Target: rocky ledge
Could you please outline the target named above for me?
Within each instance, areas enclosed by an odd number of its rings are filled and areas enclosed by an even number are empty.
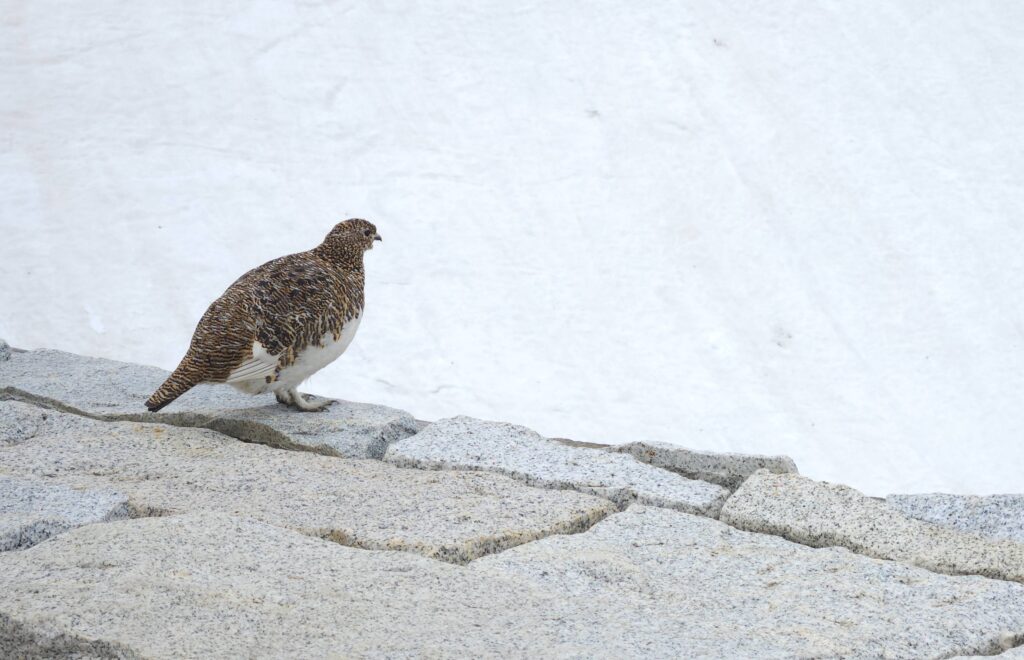
[[[937,658],[1020,653],[1024,642],[1024,496],[893,495],[884,501],[800,475],[789,457],[709,453],[642,441],[611,447],[549,439],[521,426],[459,417],[426,424],[384,406],[341,402],[322,414],[286,411],[269,397],[246,397],[224,387],[200,387],[156,415],[145,412],[142,403],[167,374],[159,369],[51,351],[13,351],[0,341],[0,609],[0,657],[508,657],[836,657]]]

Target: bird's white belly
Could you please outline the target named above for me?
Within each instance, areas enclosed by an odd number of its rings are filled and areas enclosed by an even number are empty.
[[[276,379],[268,384],[264,378],[260,378],[229,383],[236,388],[251,394],[257,394],[295,387],[315,373],[335,360],[342,355],[354,338],[359,324],[359,317],[355,317],[344,325],[337,340],[331,332],[321,337],[319,346],[309,345],[296,355],[293,363],[279,372]],[[254,342],[253,355],[266,355],[266,351],[259,342]]]
[[[281,383],[285,388],[297,385],[341,356],[352,341],[354,337],[359,324],[359,316],[343,325],[341,333],[337,341],[330,332],[321,337],[320,346],[309,345],[297,355],[293,364],[281,370],[276,383]]]

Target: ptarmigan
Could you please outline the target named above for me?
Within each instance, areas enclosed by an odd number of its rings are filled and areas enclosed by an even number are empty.
[[[159,410],[199,383],[227,383],[251,395],[273,391],[278,401],[305,411],[323,410],[334,401],[330,399],[309,399],[295,389],[300,383],[341,355],[354,338],[364,306],[364,252],[373,248],[374,241],[382,240],[373,224],[363,219],[348,219],[337,224],[320,245],[311,250],[274,259],[244,274],[213,302],[199,322],[186,355],[168,379],[145,403],[150,412]]]

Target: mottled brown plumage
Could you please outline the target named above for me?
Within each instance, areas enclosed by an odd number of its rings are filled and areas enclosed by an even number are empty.
[[[315,249],[272,260],[244,274],[213,302],[198,324],[185,357],[164,384],[145,402],[150,411],[157,411],[198,383],[229,383],[252,394],[274,390],[279,401],[304,410],[322,409],[330,400],[311,405],[295,389],[299,382],[343,352],[355,331],[364,306],[364,279],[363,256],[380,237],[373,224],[359,218],[339,222]]]

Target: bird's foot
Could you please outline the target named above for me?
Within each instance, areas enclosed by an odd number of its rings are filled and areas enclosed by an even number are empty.
[[[279,402],[305,412],[316,412],[324,410],[337,401],[333,399],[313,396],[300,393],[295,389],[276,391],[275,396]]]

